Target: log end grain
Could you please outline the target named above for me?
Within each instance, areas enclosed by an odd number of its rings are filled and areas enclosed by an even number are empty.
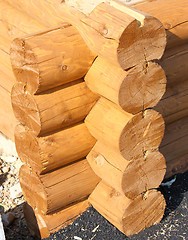
[[[143,159],[138,160],[130,162],[125,170],[123,174],[122,181],[122,189],[124,193],[128,198],[133,199],[137,197],[138,195],[151,189],[158,188],[162,181],[166,172],[166,166],[165,159],[161,153],[157,151],[153,151],[151,152],[147,152],[147,153]]]
[[[15,116],[21,124],[26,126],[33,131],[36,135],[36,136],[40,133],[41,127],[41,122],[39,110],[36,102],[32,94],[28,91],[27,86],[23,83],[17,83],[13,86],[11,94],[11,100],[13,109]]]
[[[19,82],[23,82],[23,83],[27,84],[28,88],[29,91],[33,93],[37,92],[39,84],[40,84],[39,70],[37,62],[37,58],[35,54],[29,45],[30,44],[27,44],[25,40],[21,38],[17,38],[12,41],[10,51],[10,55],[12,67],[14,73]]]
[[[133,200],[131,200],[117,192],[111,187],[107,185],[102,182],[100,182],[90,196],[89,201],[98,212],[102,215],[112,224],[125,234],[128,236],[138,233],[148,227],[152,225],[160,222],[163,216],[166,204],[163,195],[159,192],[155,190],[150,190],[145,193],[140,195]]]
[[[145,62],[144,64],[140,64],[136,66],[127,72],[127,76],[123,80],[119,89],[118,98],[118,102],[121,108],[130,113],[135,114],[147,108],[153,107],[159,102],[166,90],[166,77],[164,72],[162,68],[158,64],[151,62]]]
[[[164,52],[166,44],[166,35],[165,30],[161,22],[155,18],[150,16],[147,16],[142,23],[136,20],[129,24],[129,25],[124,31],[121,36],[119,40],[119,45],[117,51],[117,55],[120,66],[124,69],[134,66],[145,61],[149,61],[155,59],[160,59]]]
[[[161,115],[157,112],[149,109],[136,115],[132,118],[129,121],[124,128],[121,134],[119,142],[119,148],[122,155],[128,160],[132,160],[140,158],[144,156],[147,151],[152,150],[158,149],[159,146],[162,140],[164,133],[165,124],[163,119]]]

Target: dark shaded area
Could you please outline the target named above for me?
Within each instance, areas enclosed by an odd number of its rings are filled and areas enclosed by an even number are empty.
[[[119,231],[114,227],[94,209],[91,207],[70,225],[54,234],[52,234],[48,239],[54,240],[77,239],[73,237],[78,237],[84,240],[112,240],[116,239],[120,240],[127,239],[133,240],[166,239],[174,239],[172,240],[181,239],[187,239],[188,233],[188,180],[188,172],[177,175],[176,180],[170,187],[166,186],[160,188],[165,197],[167,204],[164,217],[160,224],[155,225],[147,229],[136,235],[130,236],[132,237],[127,237]]]
[[[0,175],[0,185],[1,185],[6,181],[8,173],[4,173]]]

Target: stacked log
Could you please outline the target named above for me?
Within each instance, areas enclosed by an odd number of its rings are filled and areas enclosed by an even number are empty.
[[[11,45],[10,56],[14,74],[16,78],[17,82],[12,89],[11,96],[14,113],[20,124],[15,127],[15,142],[17,151],[20,158],[24,164],[20,170],[20,182],[24,196],[28,203],[34,210],[37,217],[41,238],[47,237],[52,232],[72,221],[88,207],[87,198],[94,189],[99,181],[98,175],[96,176],[85,158],[96,142],[95,138],[90,134],[83,121],[95,103],[99,96],[91,92],[82,78],[86,73],[90,67],[95,57],[86,45],[75,28],[69,24],[62,24],[62,26],[22,37],[14,39]]]

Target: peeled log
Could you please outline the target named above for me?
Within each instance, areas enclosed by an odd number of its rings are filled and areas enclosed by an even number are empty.
[[[28,90],[32,93],[38,93],[75,80],[79,79],[85,75],[89,69],[95,57],[95,56],[86,45],[76,28],[68,24],[62,24],[62,26],[57,28],[53,28],[45,31],[24,37],[14,39],[11,45],[10,54],[13,71],[18,81],[27,84]]]
[[[87,156],[87,159],[91,167],[98,176],[107,184],[115,189],[122,194],[131,199],[135,198],[140,194],[151,189],[158,188],[162,181],[164,177],[166,171],[166,167],[165,160],[162,154],[157,151],[149,151],[142,157],[133,161],[128,161],[121,156],[121,154],[116,151],[113,151],[109,146],[98,141],[90,152]]]
[[[51,131],[56,130],[73,125],[74,124],[83,120],[89,112],[95,103],[98,98],[98,96],[91,92],[87,87],[83,80],[78,80],[73,82],[42,93],[38,95],[33,95],[29,93],[27,89],[27,85],[20,83],[16,83],[13,87],[11,97],[14,114],[21,124],[31,129],[36,136],[51,132]]]
[[[68,164],[85,157],[89,152],[94,145],[96,141],[91,135],[87,129],[84,123],[80,123],[69,128],[63,129],[59,131],[41,137],[37,137],[32,131],[25,128],[21,125],[18,125],[15,130],[15,141],[17,152],[21,160],[25,163],[31,166],[31,168],[39,174],[48,172]]]
[[[159,20],[149,15],[134,9],[132,9],[123,4],[114,1],[107,3],[101,3],[87,16],[76,10],[63,4],[61,6],[62,13],[65,19],[77,28],[88,46],[95,54],[124,69],[127,69],[138,64],[155,59],[159,59],[162,57],[166,43],[166,35],[163,27]]]
[[[130,113],[136,114],[138,112],[148,108],[154,107],[159,101],[162,97],[165,92],[166,88],[166,79],[165,74],[163,70],[158,64],[151,62],[140,64],[129,70],[125,71],[120,68],[113,65],[103,59],[98,57],[95,61],[86,75],[85,78],[87,85],[93,92],[97,93],[106,98],[110,100],[118,105],[124,110]]]
[[[103,98],[100,98],[88,115],[85,120],[85,122],[90,132],[96,139],[109,145],[113,148],[120,152],[125,159],[130,160],[138,159],[144,155],[146,151],[153,150],[157,149],[162,139],[164,131],[164,121],[160,114],[153,110],[146,110],[143,112],[133,115],[124,111],[115,104]]]
[[[90,196],[89,201],[98,212],[102,215],[112,224],[116,227],[122,232],[128,236],[138,233],[148,227],[152,225],[160,222],[163,216],[166,204],[163,195],[159,192],[155,190],[151,190],[145,193],[140,195],[133,200],[129,199],[102,182],[100,182]]]
[[[188,170],[188,150],[187,146],[188,140],[188,114],[186,117],[179,119],[179,120],[167,125],[165,131],[164,137],[162,141],[160,146],[160,150],[164,155],[166,160],[167,166],[167,171],[165,177],[167,178],[175,174],[185,172]]]
[[[26,14],[24,13],[23,8],[19,11],[15,8],[8,4],[3,0],[4,1],[0,0],[0,30],[1,28],[0,35],[2,36],[6,39],[8,40],[12,40],[17,37],[31,33],[40,31],[45,29],[48,27],[44,24],[40,23]]]
[[[71,204],[81,201],[87,198],[94,189],[99,181],[99,179],[94,173],[88,164],[87,160],[82,160],[67,166],[43,175],[37,175],[32,169],[25,165],[20,168],[19,178],[22,190],[25,198],[31,207],[40,213],[45,214],[49,214],[66,207]]]
[[[154,108],[157,111],[162,115],[164,119],[166,124],[167,124],[171,123],[188,115],[188,81],[182,82],[181,81],[175,85],[167,87],[168,88],[163,98]]]
[[[53,214],[44,215],[35,211],[34,213],[33,209],[27,203],[23,205],[24,216],[29,229],[33,234],[39,238],[48,238],[51,232],[52,233],[57,232],[58,230],[63,228],[70,224],[72,224],[75,219],[81,214],[89,207],[88,200],[84,200],[64,209]]]

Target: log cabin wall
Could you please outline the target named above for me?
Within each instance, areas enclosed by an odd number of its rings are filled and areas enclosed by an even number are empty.
[[[20,182],[27,201],[33,207],[38,226],[33,226],[27,216],[29,226],[38,234],[37,227],[39,227],[41,237],[46,237],[60,226],[65,226],[88,207],[88,200],[94,207],[121,231],[129,236],[161,220],[165,207],[165,201],[162,195],[153,189],[159,186],[163,178],[188,169],[187,150],[184,144],[187,140],[187,77],[188,44],[186,11],[188,7],[186,1],[158,0],[150,2],[144,1],[136,1],[132,9],[117,1],[98,2],[95,8],[80,1],[82,9],[78,9],[77,1],[43,0],[21,1],[7,1],[1,1],[1,29],[0,33],[1,51],[1,79],[0,89],[2,97],[0,124],[0,129],[8,138],[13,138],[13,132],[15,127],[15,141],[18,153],[24,165],[20,171]],[[136,219],[140,204],[143,210],[142,219]],[[109,211],[118,203],[120,212],[114,213]],[[128,217],[131,213],[135,218],[135,224],[131,225]],[[150,216],[143,226],[143,219]],[[67,193],[60,203],[57,201]],[[26,206],[25,211],[26,217],[29,210]],[[155,167],[155,175],[151,173]],[[9,12],[5,15],[3,9]],[[42,6],[43,14],[39,11]],[[132,213],[132,206],[136,207]],[[146,211],[150,205],[150,211]],[[13,115],[13,110],[17,119]]]

